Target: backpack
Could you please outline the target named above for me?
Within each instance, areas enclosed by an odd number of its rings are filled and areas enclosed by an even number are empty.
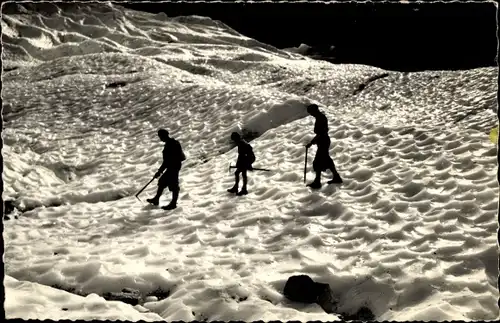
[[[184,153],[181,144],[180,146],[180,142],[178,145],[179,149],[179,153],[180,159],[181,162],[187,159],[186,158],[186,157]]]
[[[178,140],[172,139],[170,148],[169,149],[171,153],[175,156],[174,159],[179,159],[177,160],[181,162],[187,159],[184,153],[181,144],[177,141]]]
[[[250,164],[253,164],[255,162],[256,158],[253,152],[253,148],[249,145],[248,146],[248,160]]]

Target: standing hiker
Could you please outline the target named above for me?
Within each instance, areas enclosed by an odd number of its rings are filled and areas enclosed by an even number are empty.
[[[251,145],[244,140],[236,131],[231,134],[231,139],[237,144],[238,150],[238,156],[236,164],[235,179],[235,183],[233,187],[227,191],[231,193],[235,193],[239,196],[248,194],[247,187],[247,170],[253,170],[252,164],[255,160],[255,156],[252,149]],[[241,191],[238,193],[239,177],[241,172],[243,180],[243,185]]]
[[[179,142],[169,136],[169,132],[164,129],[158,129],[158,136],[165,144],[163,151],[163,160],[162,164],[154,176],[154,179],[160,177],[158,181],[158,190],[156,196],[151,199],[147,199],[148,202],[154,205],[159,205],[159,198],[167,186],[172,193],[172,200],[169,205],[165,206],[164,209],[169,210],[175,209],[177,206],[177,201],[180,189],[179,184],[179,173],[181,168],[181,164],[186,158]],[[166,169],[166,171],[161,177],[161,175]]]
[[[310,148],[313,144],[317,144],[317,150],[315,158],[313,162],[313,168],[316,174],[315,180],[306,186],[316,189],[321,188],[321,173],[329,169],[332,172],[333,176],[332,180],[328,181],[328,184],[341,184],[343,182],[335,167],[333,160],[329,155],[329,148],[331,143],[328,132],[328,121],[325,115],[321,112],[316,104],[312,104],[307,107],[307,112],[316,119],[314,129],[316,135],[309,144],[306,145],[306,148]]]

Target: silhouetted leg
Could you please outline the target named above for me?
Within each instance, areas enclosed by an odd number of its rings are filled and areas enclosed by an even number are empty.
[[[332,180],[328,181],[328,184],[342,184],[343,182],[342,178],[341,177],[338,173],[337,171],[334,163],[333,160],[330,160],[330,166],[329,168],[332,173]]]
[[[313,168],[316,174],[316,176],[313,182],[309,183],[307,186],[312,188],[315,189],[321,188],[321,174],[322,170],[321,169],[322,167],[321,162],[322,164],[321,156],[317,156],[319,155],[317,154],[314,161],[313,162]]]
[[[330,170],[332,173],[333,177],[329,182],[328,180],[328,184],[342,184],[343,182],[342,178],[340,176],[336,170],[334,165]]]
[[[159,179],[158,183],[158,187],[156,195],[151,199],[147,199],[147,202],[156,206],[159,205],[159,199],[163,193],[163,192],[167,185],[166,184],[166,179],[165,174]]]
[[[172,190],[172,199],[170,203],[165,208],[165,209],[170,210],[175,209],[177,206],[177,202],[179,194],[180,189],[177,187]]]
[[[168,187],[169,189],[172,193],[172,199],[169,205],[165,206],[164,209],[169,210],[175,209],[177,206],[177,202],[179,194],[180,189],[179,184],[179,173],[180,169],[171,169],[169,172],[168,183]]]
[[[227,190],[228,192],[233,193],[237,193],[238,191],[239,179],[240,171],[238,170],[236,170],[235,175],[235,182],[234,186],[230,189]]]
[[[239,196],[248,194],[247,187],[247,172],[248,171],[244,170],[242,172],[243,183],[241,191],[236,194],[239,195]]]
[[[316,171],[316,176],[313,182],[311,182],[308,186],[315,189],[320,188],[321,188],[321,171]]]

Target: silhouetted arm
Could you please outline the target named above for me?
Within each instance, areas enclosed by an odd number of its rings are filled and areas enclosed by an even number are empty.
[[[318,140],[318,135],[316,135],[311,141],[311,145],[313,145],[317,144]]]
[[[318,138],[317,134],[311,141],[310,143],[305,146],[308,148],[309,148],[313,145],[317,144]]]
[[[162,165],[160,167],[157,172],[159,174],[163,173],[167,167],[166,159],[164,158]]]
[[[160,167],[155,175],[155,177],[158,177],[166,170],[167,166],[167,155],[165,150],[164,149],[163,156],[163,161]]]

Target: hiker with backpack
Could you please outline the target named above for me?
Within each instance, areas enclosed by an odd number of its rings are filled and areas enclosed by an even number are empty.
[[[236,164],[235,179],[235,183],[232,188],[227,190],[230,193],[235,193],[239,196],[248,194],[247,187],[247,172],[248,170],[252,171],[253,169],[252,165],[255,161],[255,156],[252,149],[251,145],[244,140],[237,131],[231,134],[231,140],[237,145],[238,149],[238,156]],[[243,184],[241,189],[238,193],[239,178],[241,172],[243,180]]]
[[[165,206],[164,209],[171,210],[176,208],[180,190],[179,183],[179,174],[182,162],[186,159],[181,146],[179,142],[169,136],[169,132],[164,129],[158,129],[158,137],[165,143],[163,151],[163,160],[162,164],[154,176],[154,178],[159,178],[158,183],[158,188],[156,196],[147,200],[150,204],[159,205],[159,199],[166,187],[172,192],[172,199],[169,205]]]

